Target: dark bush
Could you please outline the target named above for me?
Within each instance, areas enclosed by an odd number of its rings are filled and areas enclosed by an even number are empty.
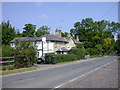
[[[9,45],[3,45],[2,48],[2,57],[10,57],[14,55],[13,52],[14,49]]]
[[[2,57],[12,57],[14,56],[14,52],[13,54],[14,49],[15,48],[13,48],[9,45],[3,45],[1,51],[2,49]],[[0,66],[3,65],[1,66],[13,65],[14,63],[15,62],[11,62],[7,63],[1,63]],[[1,59],[0,62],[1,60],[4,61],[13,61],[13,58],[12,59],[8,58],[10,59]],[[9,71],[9,68],[11,68],[10,69],[14,67],[4,67],[3,68],[2,70],[4,70],[8,69]]]
[[[76,55],[76,59],[79,59],[77,60],[82,59],[83,59],[84,53],[85,55],[85,50],[84,49],[74,48],[76,49],[71,49],[69,53],[70,54],[75,54]]]
[[[20,42],[22,41],[17,41],[16,39],[15,43],[15,47],[14,54],[15,58],[16,56],[15,61],[15,68],[29,67],[35,65],[33,64],[37,62],[37,57],[36,56],[37,50],[36,46],[30,43],[30,41],[26,41],[28,42],[24,41]],[[18,57],[20,58],[17,58]]]
[[[87,55],[99,55],[99,51],[97,49],[93,48],[87,48],[85,52]]]
[[[56,63],[65,62],[72,61],[76,60],[76,55],[72,54],[58,54],[52,55],[54,54],[49,54],[45,56],[45,59],[46,63],[51,64],[52,62],[52,56],[56,56]]]

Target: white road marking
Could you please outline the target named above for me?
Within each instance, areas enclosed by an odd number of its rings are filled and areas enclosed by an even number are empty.
[[[116,60],[114,60],[106,64],[104,64],[104,65],[92,70],[92,71],[89,72],[75,78],[69,81],[59,85],[53,88],[54,90],[54,88],[58,88],[66,84],[76,80],[79,78],[91,73],[101,68],[106,66],[114,61]]]

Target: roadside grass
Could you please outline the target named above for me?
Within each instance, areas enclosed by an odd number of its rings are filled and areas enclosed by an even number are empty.
[[[92,56],[89,57],[92,58],[96,58],[108,56],[109,55],[104,55],[100,56],[96,55],[92,55]]]
[[[119,60],[120,60],[120,58],[116,59]]]
[[[4,71],[0,71],[0,75],[5,75],[17,73],[29,71],[36,70],[40,68],[41,67],[30,67],[26,68],[22,68],[11,70]]]
[[[75,60],[75,61],[60,62],[60,63],[56,63],[56,65],[68,64],[68,63],[76,62],[76,61],[80,61],[80,60]],[[81,59],[82,60],[82,59]]]

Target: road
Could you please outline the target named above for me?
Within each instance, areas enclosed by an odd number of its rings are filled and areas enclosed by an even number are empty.
[[[54,88],[58,86],[75,78],[80,77],[80,76],[85,74],[89,72],[106,64],[114,60],[116,60],[117,56],[107,56],[109,57],[100,58],[96,58],[89,60],[83,61],[71,64],[63,65],[62,65],[59,67],[52,68],[43,70],[40,70],[24,73],[14,75],[4,76],[2,78],[2,88]]]

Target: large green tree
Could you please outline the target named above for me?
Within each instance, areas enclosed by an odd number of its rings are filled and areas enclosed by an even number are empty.
[[[105,20],[97,21],[93,21],[93,19],[91,18],[85,18],[87,19],[82,19],[82,21],[81,22],[77,22],[74,24],[74,28],[70,29],[70,32],[73,37],[76,38],[77,34],[79,36],[79,40],[84,43],[84,47],[87,48],[85,49],[90,48],[96,49],[101,52],[105,51],[103,50],[100,51],[99,48],[103,49],[104,47],[104,41],[106,38],[110,38],[112,41],[111,46],[113,46],[115,42],[114,41],[114,34],[118,32],[118,29],[120,25],[119,23],[107,21]],[[112,52],[112,50],[114,48],[110,48]]]
[[[24,30],[22,36],[25,37],[34,37],[35,35],[35,33],[36,25],[30,24],[25,24],[25,27],[23,28],[25,31]]]
[[[118,52],[116,53],[120,55],[120,32],[118,35],[118,39],[116,41],[115,46],[115,50]]]
[[[9,45],[9,42],[15,38],[16,36],[16,34],[15,27],[12,27],[12,26],[9,21],[9,20],[6,22],[3,21],[1,25],[0,26],[2,26],[2,44],[5,45]]]
[[[61,36],[63,37],[67,37],[67,32],[61,32]]]
[[[41,27],[37,30],[35,34],[37,37],[41,37],[41,36],[46,34],[50,34],[50,28],[47,26],[43,26]]]

